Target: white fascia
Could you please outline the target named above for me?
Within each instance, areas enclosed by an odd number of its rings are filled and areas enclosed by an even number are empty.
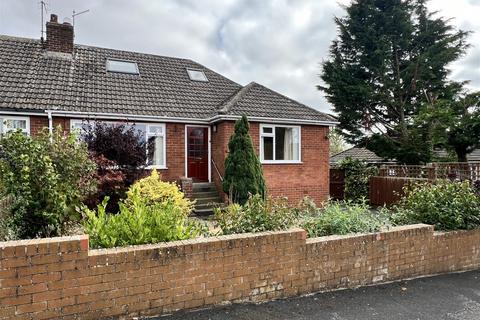
[[[202,124],[213,124],[220,121],[229,120],[237,120],[241,118],[241,116],[231,115],[217,115],[213,117],[202,119],[197,119],[177,117],[155,116],[114,113],[95,113],[71,111],[45,110],[46,113],[50,113],[55,116],[60,117],[80,117],[90,119],[94,119],[98,118],[103,119],[119,119],[139,121],[168,122]],[[339,122],[333,121],[310,120],[279,118],[254,117],[249,117],[249,121],[270,123],[293,124],[332,126],[339,124]]]

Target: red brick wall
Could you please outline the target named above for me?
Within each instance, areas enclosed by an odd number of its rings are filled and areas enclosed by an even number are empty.
[[[262,301],[318,291],[352,287],[440,273],[476,269],[480,267],[480,230],[434,233],[432,227],[425,224],[393,228],[389,231],[375,234],[336,236],[306,239],[306,232],[300,229],[281,232],[236,235],[104,250],[89,250],[87,236],[5,242],[0,243],[0,319],[95,319],[116,316],[158,315],[181,309],[204,307],[229,302]]]
[[[167,135],[166,139],[166,162],[167,170],[158,170],[160,171],[164,180],[173,181],[177,181],[181,177],[185,175],[185,124],[173,123],[166,123],[166,131]]]
[[[48,117],[46,116],[30,116],[30,131],[31,135],[36,135],[44,129],[48,128]],[[60,125],[64,131],[69,132],[70,130],[70,119],[61,117],[53,117],[53,127],[56,128]]]
[[[267,185],[269,195],[274,196],[287,196],[291,204],[297,204],[306,196],[311,197],[316,203],[320,203],[328,198],[329,194],[329,143],[327,137],[329,128],[324,126],[313,126],[305,125],[301,127],[301,157],[302,163],[298,164],[263,164],[263,170]],[[234,122],[222,122],[217,125],[217,132],[212,134],[212,146],[216,146],[212,153],[212,157],[216,163],[222,175],[224,174],[224,160],[228,152],[228,142],[230,137],[233,132]],[[259,154],[259,123],[250,123],[250,132],[257,154]],[[220,191],[220,181],[216,173],[212,168],[212,175],[216,184]]]

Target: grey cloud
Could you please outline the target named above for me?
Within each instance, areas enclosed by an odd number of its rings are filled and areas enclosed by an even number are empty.
[[[319,75],[319,63],[327,56],[330,43],[335,37],[336,31],[333,21],[334,15],[343,15],[343,10],[336,0],[306,0],[302,1],[284,0],[201,0],[175,0],[153,1],[107,0],[103,1],[85,0],[48,0],[50,13],[58,13],[60,19],[71,14],[72,10],[90,9],[89,13],[78,17],[76,23],[76,43],[189,58],[207,66],[242,84],[256,81],[308,105],[328,112],[330,107],[315,86],[320,83]],[[38,38],[40,28],[38,0],[0,0],[0,34],[5,34]],[[460,62],[453,65],[452,78],[472,79],[472,87],[480,88],[478,65],[480,52],[473,50]],[[455,24],[475,28],[475,22],[459,17]],[[461,0],[474,4],[472,0]]]

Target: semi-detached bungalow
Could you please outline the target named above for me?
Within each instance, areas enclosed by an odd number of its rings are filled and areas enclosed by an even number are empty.
[[[233,131],[234,121],[246,114],[250,122],[250,133],[262,163],[269,194],[275,196],[286,196],[293,203],[308,195],[318,202],[325,200],[329,193],[329,151],[328,128],[336,123],[334,118],[302,104],[254,82],[243,86],[191,60],[74,44],[74,31],[71,24],[57,22],[57,15],[52,15],[46,26],[46,41],[0,35],[0,102],[1,132],[20,129],[29,134],[35,134],[44,127],[53,128],[59,125],[68,131],[82,126],[85,120],[125,121],[133,124],[155,143],[155,149],[149,161],[152,168],[157,168],[166,180],[181,181],[188,194],[198,186],[207,188],[209,183],[222,197],[221,184],[229,138]]]

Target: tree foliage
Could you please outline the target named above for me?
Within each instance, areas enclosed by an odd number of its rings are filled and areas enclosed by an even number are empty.
[[[225,175],[223,183],[223,190],[230,195],[232,201],[236,203],[243,204],[248,200],[249,196],[258,194],[264,198],[266,194],[266,189],[262,167],[254,149],[252,140],[249,134],[249,124],[246,116],[244,116],[235,123],[235,130],[231,137],[228,145],[229,151],[228,155],[225,161]]]
[[[46,132],[34,137],[27,136],[20,132],[10,133],[0,139],[0,179],[2,198],[9,197],[13,200],[10,208],[11,216],[8,224],[18,238],[50,237],[62,235],[69,226],[70,222],[78,217],[75,210],[86,196],[95,190],[95,180],[93,174],[96,166],[88,157],[88,153],[85,145],[76,141],[75,135],[64,135],[58,131],[51,136]]]
[[[345,141],[343,137],[338,131],[334,130],[333,130],[329,132],[329,153],[331,156],[339,153],[345,150],[346,149],[346,145]]]
[[[423,125],[430,123],[433,129],[432,134],[433,144],[437,147],[445,149],[448,151],[455,153],[459,162],[466,162],[468,154],[480,147],[480,92],[468,93],[460,90],[452,99],[446,100],[438,100],[432,108],[426,108],[421,114],[420,120],[423,121]]]
[[[465,51],[468,46],[465,40],[468,33],[454,28],[448,20],[428,11],[425,0],[355,0],[346,8],[347,16],[335,18],[339,33],[337,39],[331,45],[329,58],[323,63],[321,76],[326,86],[319,86],[338,114],[340,123],[339,127],[349,143],[355,144],[364,143],[369,149],[386,158],[394,158],[405,163],[415,163],[429,161],[432,149],[431,130],[430,126],[415,126],[415,118],[422,109],[440,99],[449,99],[452,95],[452,87],[456,86],[447,79],[449,73],[448,64],[458,59]]]
[[[378,173],[378,168],[374,166],[368,166],[367,163],[357,159],[353,159],[350,157],[348,157],[339,163],[339,168],[345,170],[345,199],[353,201],[360,201],[360,202],[369,197],[369,182],[370,178]]]

